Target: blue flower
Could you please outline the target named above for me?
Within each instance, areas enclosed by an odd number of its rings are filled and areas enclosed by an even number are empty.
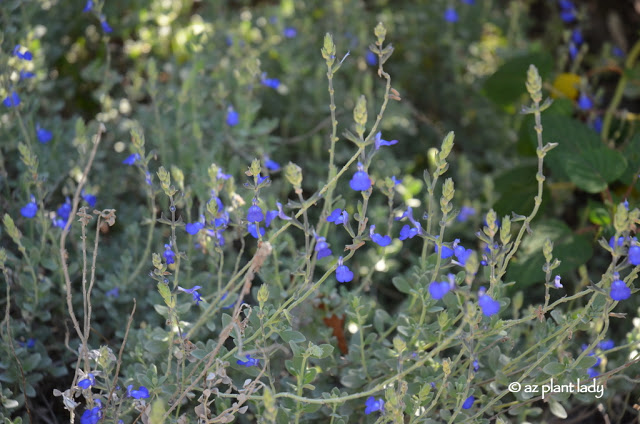
[[[558,289],[563,288],[563,285],[561,283],[561,277],[560,275],[556,275],[554,279],[554,285],[556,289]]]
[[[97,424],[100,420],[102,416],[101,409],[100,411],[100,406],[93,407],[95,408],[85,410],[83,414],[80,418],[80,424]]]
[[[479,296],[478,303],[482,310],[482,312],[485,316],[489,317],[498,313],[500,309],[500,303],[485,293],[484,287],[481,287]]]
[[[580,29],[578,28],[577,28],[573,30],[571,36],[571,40],[577,45],[579,45],[583,43],[583,37]]]
[[[475,0],[462,0],[462,2],[469,5],[473,5],[475,4]]]
[[[332,252],[329,246],[331,246],[326,241],[326,237],[321,237],[314,233],[314,236],[316,240],[315,251],[317,254],[317,260],[332,255]]]
[[[413,228],[408,225],[409,224],[404,225],[400,231],[399,239],[402,241],[404,240],[413,238],[415,236],[420,233],[421,229],[418,222],[418,226]]]
[[[28,349],[32,349],[35,345],[36,341],[37,340],[33,338],[29,338],[26,343],[18,341],[18,343],[21,347],[25,347]]]
[[[476,212],[474,208],[472,207],[467,206],[463,206],[460,211],[457,217],[457,221],[462,222],[466,222],[471,216],[475,215]]]
[[[338,265],[336,269],[336,278],[338,282],[343,283],[352,281],[354,275],[352,271],[348,267],[348,266],[343,264],[343,259],[341,255],[338,261]]]
[[[477,372],[479,368],[479,363],[477,359],[475,359],[472,364],[474,371]]]
[[[368,65],[373,66],[377,65],[378,61],[378,55],[373,52],[369,50],[368,50],[365,55],[365,60]]]
[[[462,409],[470,409],[473,405],[475,401],[475,397],[473,396],[469,396],[464,402],[462,406]]]
[[[346,224],[348,221],[348,212],[339,208],[335,208],[330,215],[326,218],[327,222],[332,222],[337,225],[342,224]]]
[[[64,204],[63,204],[58,208],[56,212],[57,216],[61,218],[65,224],[68,220],[71,212],[72,210],[72,206],[68,197],[66,200]]]
[[[615,344],[613,340],[606,340],[599,343],[598,346],[603,351],[611,349],[615,347]]]
[[[178,285],[178,290],[183,292],[185,293],[192,294],[193,299],[196,303],[197,306],[202,300],[203,300],[197,290],[201,289],[202,287],[197,285],[190,289],[185,289],[179,286]]]
[[[271,171],[276,171],[280,170],[281,167],[280,164],[272,160],[267,156],[265,156],[264,161],[265,167]]]
[[[133,385],[129,385],[128,387],[127,385],[127,396],[129,396],[135,399],[145,399],[150,397],[150,395],[148,389],[144,386],[140,386],[140,388],[136,390],[133,389]]]
[[[218,168],[217,176],[215,177],[218,179],[227,180],[232,177],[230,176],[232,175],[223,173],[222,168]]]
[[[436,300],[442,299],[451,289],[450,283],[446,281],[439,282],[431,282],[429,286],[429,292],[432,297]]]
[[[264,176],[264,177],[259,174],[258,173],[257,180],[257,184],[261,184],[266,181],[268,182],[269,178],[268,176]]]
[[[261,82],[264,85],[271,88],[276,89],[279,87],[280,83],[279,79],[275,78],[266,78],[266,74],[262,74]]]
[[[17,107],[21,102],[21,100],[18,94],[14,91],[12,91],[10,95],[4,99],[2,103],[3,103],[4,106],[9,108],[13,107]]]
[[[91,208],[95,207],[97,201],[97,197],[95,195],[91,194],[85,194],[83,191],[82,197],[89,205]]]
[[[365,172],[362,164],[358,162],[358,171],[355,173],[350,181],[350,186],[353,190],[358,191],[366,191],[370,189],[372,184],[368,174]]]
[[[297,36],[297,32],[296,28],[292,27],[288,27],[284,29],[283,34],[286,38],[294,38]]]
[[[390,146],[394,145],[398,143],[398,140],[387,141],[382,139],[381,138],[381,132],[378,132],[375,137],[374,141],[375,145],[375,150],[377,150],[382,146]]]
[[[21,208],[20,211],[21,215],[26,218],[30,219],[35,217],[37,213],[38,209],[38,206],[35,200],[35,196],[31,195],[31,201]]]
[[[628,259],[631,264],[635,266],[640,265],[640,246],[639,246],[635,244],[629,248],[628,255]]]
[[[578,49],[575,43],[571,42],[569,44],[568,51],[571,58],[571,59],[575,59],[578,53]]]
[[[365,414],[371,414],[372,412],[379,411],[381,412],[384,411],[384,400],[380,398],[376,400],[373,396],[370,396],[365,402]]]
[[[36,133],[38,141],[44,144],[48,143],[53,137],[52,133],[49,131],[43,128],[42,129],[38,123],[36,126]]]
[[[575,11],[572,8],[571,10],[567,9],[566,10],[562,10],[560,13],[560,18],[566,23],[571,23],[575,21],[576,19]]]
[[[623,58],[625,54],[623,50],[618,46],[614,46],[612,49],[612,54],[620,58]]]
[[[166,260],[167,265],[175,263],[175,254],[172,250],[170,244],[165,244],[165,250],[163,254]]]
[[[87,1],[83,10],[81,11],[84,13],[91,11],[93,7],[93,1],[91,0],[87,0]]]
[[[119,289],[118,287],[114,287],[114,288],[110,290],[105,293],[107,297],[119,298]]]
[[[629,298],[631,294],[631,290],[623,281],[619,279],[619,274],[618,276],[616,272],[614,275],[615,280],[611,283],[610,292],[610,296],[612,300],[616,301],[620,301],[625,300]]]
[[[249,223],[247,227],[248,232],[255,238],[257,239],[264,236],[266,232],[265,228],[259,227],[259,224],[251,223]],[[258,235],[258,231],[260,232],[260,236]]]
[[[29,71],[21,70],[19,76],[20,74],[20,80],[30,79],[31,78],[35,77],[35,73]]]
[[[252,222],[262,222],[264,219],[264,217],[262,209],[254,202],[252,206],[249,207],[247,215],[247,221]]]
[[[130,155],[127,158],[122,161],[123,164],[128,165],[133,165],[138,161],[142,158],[141,157],[139,153],[134,153]]]
[[[242,365],[246,367],[259,366],[259,360],[255,358],[252,358],[248,353],[246,356],[247,360],[245,361],[237,360],[237,365]]]
[[[402,183],[402,180],[398,179],[394,176],[392,176],[391,179],[394,184],[394,186],[396,186]]]
[[[93,373],[89,373],[85,379],[79,381],[77,384],[81,389],[87,389],[94,385],[95,383],[95,377]]]
[[[587,111],[593,108],[593,102],[585,93],[581,93],[577,102],[578,108],[584,111]]]
[[[454,255],[454,250],[444,245],[442,247],[441,259],[446,259]],[[438,253],[438,246],[436,243],[435,248],[435,252]]]
[[[280,219],[287,220],[291,220],[292,218],[288,216],[284,213],[282,204],[280,202],[276,202],[276,203],[278,210],[278,216]]]
[[[101,27],[105,33],[111,33],[113,30],[109,25],[106,20],[106,17],[103,15],[101,15],[100,18]]]
[[[14,47],[13,54],[22,60],[31,61],[33,57],[32,53],[27,50],[24,54],[20,52],[21,48],[20,44]]]
[[[234,110],[235,109],[231,106],[230,105],[227,111],[226,120],[227,125],[231,126],[235,126],[238,125],[239,121],[239,116],[238,112]]]
[[[459,17],[456,11],[453,7],[448,7],[445,11],[443,16],[446,22],[454,23],[458,22],[459,18]]]
[[[383,236],[374,232],[375,230],[375,225],[371,225],[370,228],[370,238],[377,244],[382,247],[385,247],[391,244],[391,238],[389,235]]]
[[[603,125],[603,120],[601,116],[596,116],[598,117],[595,117],[591,124],[591,125],[593,128],[597,133],[601,133]]]
[[[458,261],[462,266],[466,266],[466,262],[473,252],[471,249],[466,249],[462,246],[456,246],[454,250],[454,253]]]
[[[270,210],[272,211],[267,211],[265,215],[265,225],[268,229],[270,225],[270,224],[274,218],[278,216],[279,212],[276,210]]]
[[[196,222],[194,223],[187,223],[185,226],[185,231],[190,234],[192,235],[196,235],[203,227],[204,229],[204,224],[200,222]]]
[[[594,368],[589,368],[587,371],[589,378],[596,378],[599,374],[599,372]]]

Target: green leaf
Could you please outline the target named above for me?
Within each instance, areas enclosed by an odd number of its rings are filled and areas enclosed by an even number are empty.
[[[611,217],[608,211],[605,207],[601,206],[589,207],[589,218],[590,222],[596,225],[603,226],[609,226],[612,222]]]
[[[493,206],[499,217],[509,215],[513,212],[523,215],[528,215],[534,207],[534,199],[538,192],[536,179],[537,165],[530,166],[520,166],[506,171],[496,178],[495,183],[495,191],[499,194],[499,198]],[[543,192],[542,212],[548,203],[549,197],[548,190]]]
[[[616,151],[611,150],[604,146],[598,148],[584,151],[579,155],[569,155],[563,156],[564,160],[564,168],[570,179],[574,183],[580,188],[589,193],[598,193],[603,191],[607,188],[608,184],[619,178],[623,173],[627,166],[626,160],[622,154]]]
[[[167,285],[167,284],[160,282],[157,284],[158,290],[159,292],[165,302],[165,303],[169,308],[173,308],[175,305],[175,299],[172,299],[171,291]]]
[[[553,57],[547,52],[542,52],[538,53],[528,54],[513,58],[504,63],[496,72],[485,80],[483,87],[483,91],[486,97],[498,105],[506,108],[511,105],[523,95],[526,91],[525,83],[527,70],[532,63],[536,66],[541,76],[544,80],[551,70],[553,66]]]
[[[550,412],[555,416],[562,419],[567,419],[568,415],[566,411],[562,405],[558,402],[552,399],[549,402],[549,404]]]
[[[310,384],[314,379],[317,374],[317,369],[315,368],[310,368],[306,370],[304,378],[304,384]]]
[[[411,293],[411,287],[409,283],[404,277],[400,276],[395,276],[392,280],[393,285],[402,293],[409,294]]]
[[[305,341],[306,340],[305,336],[301,333],[296,331],[290,330],[285,330],[280,333],[281,338],[287,343],[293,342],[296,343],[300,343]]]
[[[627,167],[619,179],[625,184],[630,185],[638,172],[640,171],[640,133],[637,133],[629,142],[624,149],[622,153],[626,159],[628,163]]]
[[[586,356],[581,359],[577,366],[578,368],[587,369],[592,367],[597,363],[598,359],[595,355],[591,355],[593,356]]]
[[[553,376],[561,374],[565,370],[565,366],[559,363],[554,361],[549,363],[544,366],[542,370],[547,374]]]

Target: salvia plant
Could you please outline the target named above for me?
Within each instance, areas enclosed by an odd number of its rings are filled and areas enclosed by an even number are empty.
[[[606,45],[598,54],[590,52],[586,9],[575,1],[549,1],[549,40],[561,50],[557,55],[524,42],[528,3],[513,0],[505,11],[492,1],[453,1],[381,2],[374,14],[359,2],[294,2],[248,7],[215,2],[95,1],[71,5],[0,1],[4,32],[0,34],[0,172],[1,204],[0,263],[4,295],[0,356],[0,416],[4,423],[375,423],[518,423],[560,420],[622,422],[637,421],[640,321],[635,301],[640,259],[638,191],[640,141],[633,112],[622,107],[623,99],[634,99],[639,45]],[[597,75],[619,70],[613,90]]]

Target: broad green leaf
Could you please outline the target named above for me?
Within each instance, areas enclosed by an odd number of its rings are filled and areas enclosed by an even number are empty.
[[[531,64],[535,65],[544,81],[545,78],[551,70],[553,65],[553,58],[548,52],[541,52],[516,57],[511,59],[506,62],[492,75],[485,80],[483,87],[484,94],[492,101],[498,105],[503,107],[507,107],[511,105],[523,95],[526,91],[525,83],[527,70]]]
[[[564,156],[564,168],[571,181],[580,188],[589,193],[598,193],[606,189],[609,183],[613,182],[622,175],[625,170],[627,165],[626,160],[619,152],[612,150],[604,146],[599,146],[599,148],[584,151],[579,155],[568,155]]]
[[[538,192],[536,177],[537,169],[537,164],[530,166],[522,166],[510,169],[498,176],[495,181],[495,190],[500,196],[493,207],[500,218],[513,212],[523,215],[528,215],[534,207],[534,199]],[[549,199],[548,189],[543,192],[542,212]]]
[[[304,342],[306,340],[305,336],[301,333],[296,331],[290,330],[285,330],[280,333],[281,338],[287,343],[291,342],[298,343]]]
[[[411,292],[411,287],[409,283],[404,277],[400,276],[395,276],[392,280],[393,285],[401,292],[406,294],[410,294]]]
[[[637,133],[629,142],[624,149],[622,153],[625,158],[626,158],[628,165],[620,178],[622,182],[628,185],[631,184],[634,178],[640,171],[640,133]]]
[[[555,416],[562,419],[567,419],[568,415],[566,411],[562,405],[558,402],[552,399],[549,401],[549,405],[551,413]]]

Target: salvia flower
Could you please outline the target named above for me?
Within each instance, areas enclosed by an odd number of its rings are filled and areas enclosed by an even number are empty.
[[[446,21],[450,23],[454,23],[458,22],[459,18],[458,14],[454,8],[452,7],[448,7],[445,11],[443,16],[445,20]]]
[[[581,45],[583,42],[583,38],[581,30],[578,28],[577,28],[573,30],[571,34],[571,40],[577,45]]]
[[[610,291],[610,296],[612,300],[616,301],[620,301],[625,300],[629,298],[631,294],[631,290],[623,281],[619,279],[619,274],[614,272],[614,280],[611,284]]]
[[[129,396],[135,399],[145,399],[150,397],[150,395],[148,389],[144,386],[140,386],[139,389],[133,389],[133,385],[128,385],[127,388],[127,396]]]
[[[613,249],[615,249],[617,247],[623,247],[626,238],[622,236],[619,237],[617,243],[615,243],[614,244],[615,236],[612,236],[609,241],[609,246]]]
[[[446,259],[454,255],[454,250],[444,245],[442,247],[441,259]],[[438,253],[438,246],[436,243],[435,248],[435,252]]]
[[[430,283],[429,288],[429,292],[433,299],[438,300],[443,298],[451,289],[450,283],[446,281],[436,282],[435,281]]]
[[[629,263],[630,263],[635,266],[640,265],[640,248],[637,244],[633,244],[629,249],[628,253],[628,257]]]
[[[97,201],[97,197],[95,195],[82,192],[82,198],[88,203],[91,208],[95,207]]]
[[[584,111],[587,111],[593,108],[593,102],[585,93],[581,93],[577,102],[578,108]]]
[[[336,278],[338,282],[343,283],[352,281],[354,275],[352,271],[348,267],[348,266],[343,264],[343,259],[341,255],[338,261],[338,265],[336,269]]]
[[[459,245],[455,247],[454,251],[454,255],[455,255],[459,263],[463,266],[465,266],[468,259],[474,251],[470,249],[465,249],[464,247]]]
[[[218,179],[227,180],[230,178],[231,178],[231,174],[225,174],[220,167],[218,170],[216,178]]]
[[[108,297],[118,298],[119,296],[119,289],[118,287],[114,287],[114,288],[106,292],[105,295]]]
[[[402,241],[413,238],[414,237],[418,234],[419,234],[421,230],[419,222],[417,226],[412,228],[412,227],[407,224],[402,227],[400,231],[399,239]]]
[[[85,378],[77,383],[78,387],[82,389],[87,389],[91,387],[95,384],[95,377],[93,373],[88,373],[86,378]]]
[[[91,0],[87,0],[87,1],[84,8],[82,12],[85,13],[91,11],[93,7],[93,1]]]
[[[383,236],[374,232],[375,230],[375,225],[371,225],[370,228],[370,238],[377,244],[382,247],[385,247],[391,244],[391,238],[389,235]]]
[[[561,277],[560,275],[556,275],[554,279],[554,285],[556,289],[558,289],[563,288],[563,285],[561,283]]]
[[[485,288],[481,286],[478,301],[479,306],[482,310],[482,312],[485,316],[489,317],[498,313],[500,309],[500,303],[492,298],[491,296],[485,294]]]
[[[276,203],[278,210],[278,216],[280,219],[287,220],[291,220],[292,218],[288,216],[284,213],[282,204],[280,202],[276,202]]]
[[[284,29],[283,34],[286,38],[294,38],[297,36],[297,32],[296,28],[292,27],[288,27]]]
[[[165,250],[163,254],[165,258],[167,265],[175,263],[175,253],[173,252],[170,244],[165,244]]]
[[[370,396],[365,402],[365,414],[370,414],[374,412],[379,411],[381,412],[384,411],[384,400],[380,398],[376,399],[372,396]]]
[[[467,206],[463,206],[460,211],[456,219],[457,219],[458,222],[465,222],[476,213],[475,209],[472,207]]]
[[[464,402],[462,406],[462,409],[470,409],[473,405],[475,401],[475,397],[473,396],[469,396]]]
[[[402,180],[400,179],[398,179],[394,176],[392,176],[391,179],[394,185],[395,186],[396,186],[402,183]]]
[[[259,366],[259,361],[257,358],[253,358],[248,354],[246,355],[247,361],[237,360],[237,365],[242,365],[246,367]]]
[[[248,232],[256,239],[260,239],[259,238],[264,236],[266,232],[265,228],[260,227],[259,224],[253,223],[249,223],[247,227]],[[258,233],[259,231],[260,235]]]
[[[280,83],[279,79],[275,78],[266,78],[266,74],[262,74],[261,83],[265,86],[275,89],[279,88]]]
[[[33,57],[32,53],[27,50],[25,53],[21,53],[21,49],[22,49],[20,45],[17,45],[14,47],[13,54],[22,60],[31,61]]]
[[[368,50],[365,55],[365,60],[368,65],[373,66],[377,65],[378,60],[378,56],[373,52],[369,50]]]
[[[189,234],[194,235],[198,234],[199,231],[204,228],[204,224],[201,222],[196,222],[194,223],[187,223],[185,226],[185,231]]]
[[[604,351],[609,350],[615,347],[615,344],[613,340],[607,340],[600,342],[598,345],[599,348]]]
[[[43,128],[38,124],[36,126],[36,132],[37,138],[40,143],[45,144],[49,142],[53,137],[52,132],[47,130]]]
[[[316,240],[315,251],[317,254],[317,260],[332,255],[332,251],[331,251],[329,243],[327,243],[325,237],[321,237],[314,233],[314,236]]]
[[[353,190],[358,191],[365,191],[369,190],[372,184],[368,174],[364,170],[362,163],[358,163],[358,171],[355,173],[350,181],[350,186]]]
[[[264,217],[262,209],[254,201],[253,205],[249,207],[247,215],[247,221],[252,222],[262,222],[264,219]]]
[[[133,153],[123,160],[122,163],[126,165],[133,165],[138,161],[142,158],[141,157],[139,153]]]
[[[235,111],[233,107],[229,106],[228,110],[227,108],[226,121],[227,125],[231,126],[235,126],[238,125],[239,121],[239,115],[237,111]]]
[[[382,146],[390,146],[394,145],[398,143],[398,140],[394,140],[388,141],[382,139],[381,136],[381,132],[378,132],[375,137],[374,141],[375,145],[375,150],[377,150]]]
[[[20,209],[20,212],[23,217],[30,219],[35,217],[37,213],[38,209],[38,206],[35,200],[35,196],[31,195],[31,199],[29,203],[28,203]]]
[[[271,171],[277,171],[281,169],[281,167],[279,163],[274,161],[269,158],[269,156],[264,156],[264,161],[265,167]]]
[[[337,225],[342,224],[346,224],[348,221],[348,212],[339,208],[335,208],[330,215],[326,218],[327,222],[331,222]]]
[[[19,74],[20,76],[20,80],[23,80],[33,78],[35,77],[35,73],[29,71],[21,70]]]
[[[202,287],[197,285],[190,289],[185,289],[179,286],[178,285],[178,290],[181,291],[185,293],[192,294],[193,300],[196,304],[197,305],[203,300],[200,295],[198,291],[198,290],[202,288]]]
[[[106,17],[103,15],[101,15],[100,18],[101,27],[105,33],[111,33],[113,30],[108,23],[107,24]]]
[[[476,373],[479,369],[479,363],[477,359],[474,359],[474,361],[472,363],[473,368]]]
[[[275,217],[277,217],[279,212],[276,210],[270,210],[272,211],[267,211],[265,214],[265,225],[268,229],[272,221]]]
[[[101,408],[100,406],[93,407],[95,408],[85,410],[83,414],[80,418],[80,424],[98,424],[102,417]]]
[[[14,91],[12,91],[2,102],[4,106],[8,108],[20,106],[21,100],[18,94]]]

